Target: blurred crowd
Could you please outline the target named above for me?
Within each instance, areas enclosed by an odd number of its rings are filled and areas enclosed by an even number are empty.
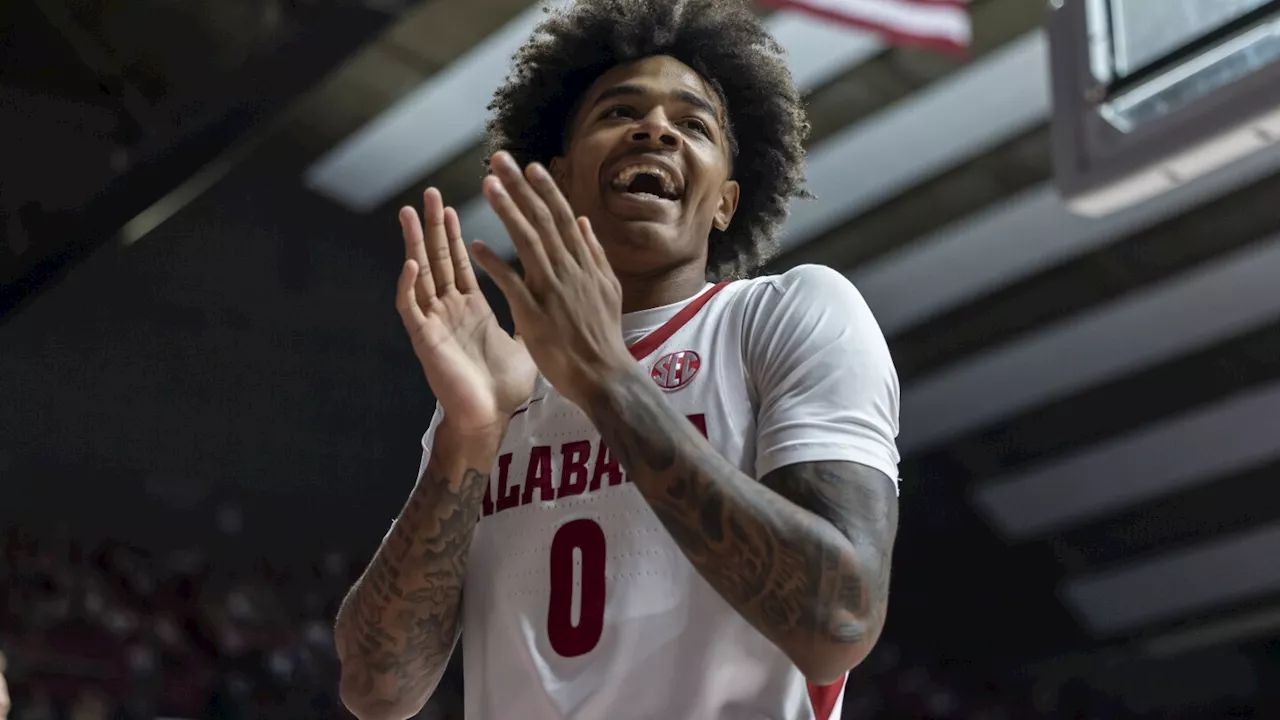
[[[330,624],[337,604],[354,576],[348,559],[332,553],[310,566],[284,567],[261,561],[245,567],[214,560],[204,551],[186,550],[152,553],[111,541],[90,542],[61,533],[38,534],[11,527],[3,538],[4,591],[0,598],[0,642],[8,656],[14,720],[150,720],[154,718],[345,718],[336,696],[337,669]]]
[[[11,720],[152,720],[156,718],[279,720],[350,718],[337,699],[337,669],[331,626],[338,605],[363,562],[334,553],[294,566],[259,561],[237,565],[233,553],[217,560],[209,550],[148,551],[111,541],[91,542],[62,533],[33,533],[12,527],[4,533],[0,571],[0,647],[9,658],[7,673],[13,701]],[[1012,667],[1003,674],[968,660],[912,662],[886,640],[852,676],[845,702],[845,717],[867,720],[1019,720],[1023,718],[1176,718],[1225,717],[1204,713],[1135,715],[1116,699],[1071,686],[1047,688],[1030,684]],[[421,719],[461,720],[461,682],[454,667]]]

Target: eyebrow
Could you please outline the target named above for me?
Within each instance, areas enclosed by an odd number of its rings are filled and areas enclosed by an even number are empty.
[[[676,99],[695,107],[709,114],[720,122],[720,114],[713,104],[698,94],[685,90],[677,90],[673,94]],[[631,84],[621,84],[605,89],[596,99],[595,104],[614,98],[629,96],[641,96],[647,94],[646,90],[640,86]]]

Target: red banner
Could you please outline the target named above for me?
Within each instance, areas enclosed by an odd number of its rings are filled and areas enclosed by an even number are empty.
[[[797,11],[880,34],[889,44],[931,48],[951,52],[963,53],[971,42],[971,24],[966,0],[757,0],[764,6]]]

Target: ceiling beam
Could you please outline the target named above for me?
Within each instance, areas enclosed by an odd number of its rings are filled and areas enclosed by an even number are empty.
[[[1280,149],[1271,149],[1123,212],[1101,218],[1088,218],[1072,213],[1048,181],[851,271],[848,275],[867,300],[886,335],[898,333],[978,297],[1160,223],[1280,171]]]
[[[1252,388],[1214,404],[1152,424],[1069,455],[1038,464],[1014,474],[981,482],[975,489],[974,502],[991,523],[1009,540],[1022,541],[1072,525],[1097,519],[1275,459],[1280,459],[1280,434],[1276,433],[1275,419],[1280,417],[1280,382],[1259,388]]]
[[[1272,524],[1185,549],[1166,553],[1158,557],[1068,581],[1060,591],[1064,600],[1086,627],[1096,635],[1104,636],[1133,631],[1149,625],[1280,591],[1280,524]]]
[[[308,28],[282,44],[270,57],[243,67],[229,81],[239,92],[229,107],[178,137],[158,135],[147,145],[137,148],[130,170],[103,188],[93,201],[71,212],[37,218],[27,230],[31,244],[23,254],[6,263],[0,254],[0,319],[6,318],[40,292],[56,283],[75,265],[116,235],[119,229],[194,176],[313,85],[358,46],[382,28],[388,17],[367,9],[340,4],[307,7],[296,20],[301,27]]]
[[[1012,342],[948,366],[919,379],[903,395],[901,409],[903,433],[898,444],[905,452],[919,452],[972,429],[996,422],[1027,409],[1171,359],[1235,335],[1280,316],[1280,235],[1201,265],[1192,270],[1028,334]]]

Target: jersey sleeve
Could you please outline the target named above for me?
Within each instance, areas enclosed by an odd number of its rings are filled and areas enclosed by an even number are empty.
[[[833,269],[805,264],[770,280],[748,314],[744,346],[748,371],[757,396],[756,474],[758,478],[777,468],[801,462],[850,461],[876,468],[897,482],[898,453],[895,441],[898,432],[899,382],[884,336],[864,299],[850,281]]]
[[[430,455],[430,451],[434,441],[434,436],[443,418],[443,411],[438,401],[428,428],[421,440],[422,452],[417,476],[415,478],[415,482],[422,477],[428,463]],[[395,526],[394,520],[392,524],[388,529],[383,541],[390,535]]]
[[[428,462],[436,431],[443,419],[443,412],[442,407],[438,401],[428,428],[421,441],[422,451],[421,459],[417,477],[420,478],[425,471]]]

